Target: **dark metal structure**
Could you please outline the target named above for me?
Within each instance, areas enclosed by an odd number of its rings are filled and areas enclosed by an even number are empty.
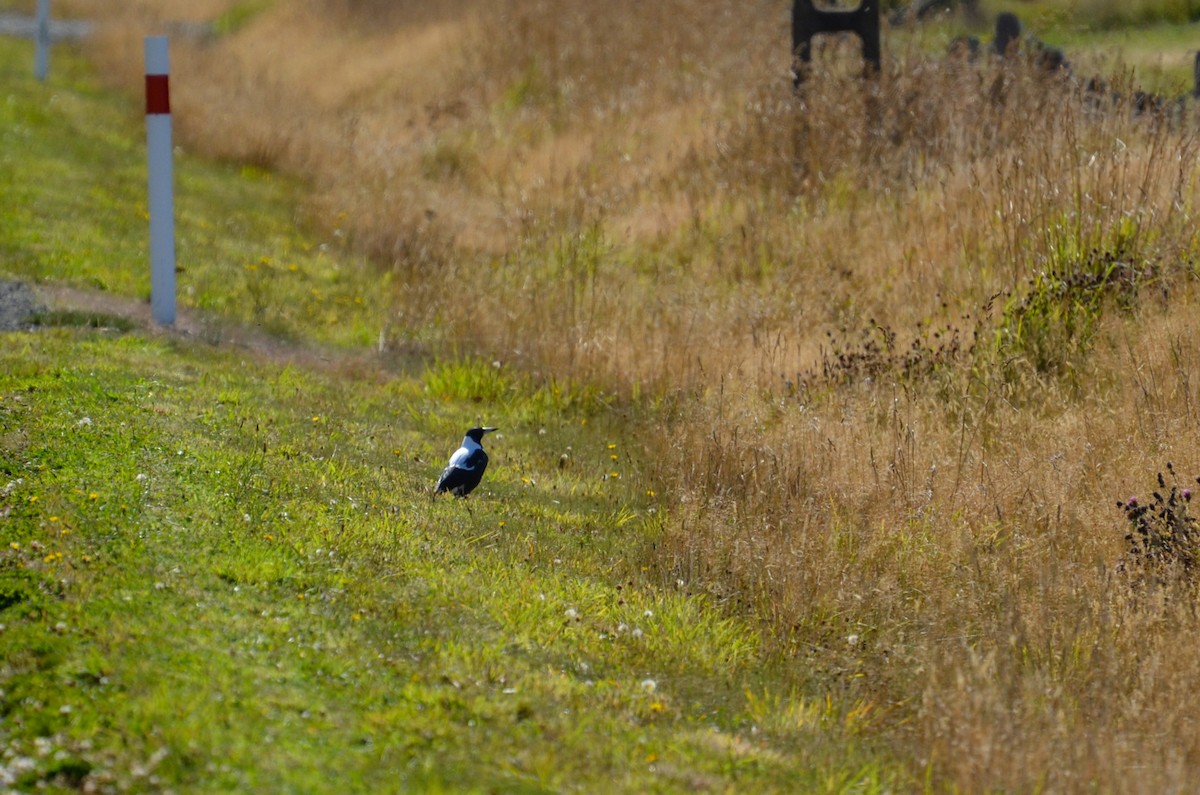
[[[1022,33],[1022,28],[1020,20],[1015,14],[1007,12],[998,15],[996,21],[995,37],[993,41],[993,48],[996,55],[1003,56],[1012,55],[1019,44]]]
[[[849,32],[857,34],[862,43],[862,51],[866,74],[877,74],[881,69],[880,0],[862,0],[857,8],[845,10],[837,9],[817,9],[814,5],[814,0],[794,0],[792,23],[793,54],[796,61],[794,69],[794,82],[798,88],[806,79],[812,57],[811,43],[814,36],[823,34]]]

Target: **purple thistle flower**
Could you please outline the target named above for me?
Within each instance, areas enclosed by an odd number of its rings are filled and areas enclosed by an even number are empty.
[[[1190,501],[1191,497],[1191,493],[1190,489],[1182,489],[1182,496],[1185,501]]]
[[[1126,503],[1126,507],[1131,509],[1138,507],[1138,501],[1136,497],[1137,496],[1133,496],[1128,499]]]

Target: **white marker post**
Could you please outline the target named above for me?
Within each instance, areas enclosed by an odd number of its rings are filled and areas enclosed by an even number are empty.
[[[35,59],[35,75],[38,80],[43,82],[47,79],[49,66],[50,32],[50,0],[38,0],[36,10],[36,27],[35,38],[36,42]]]
[[[151,308],[154,321],[163,325],[174,325],[176,314],[175,244],[174,235],[172,122],[170,114],[168,38],[164,36],[145,37],[146,89],[146,118],[148,153],[148,186],[151,275]]]

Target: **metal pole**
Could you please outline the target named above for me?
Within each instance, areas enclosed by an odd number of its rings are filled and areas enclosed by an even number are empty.
[[[151,308],[154,321],[163,325],[174,325],[176,313],[175,239],[174,234],[172,121],[170,116],[168,38],[164,36],[145,37],[146,89],[146,114],[148,162],[148,200],[150,235],[151,283]]]
[[[38,80],[44,82],[48,77],[50,40],[49,28],[50,16],[50,0],[38,0],[36,10],[36,34],[35,75]]]

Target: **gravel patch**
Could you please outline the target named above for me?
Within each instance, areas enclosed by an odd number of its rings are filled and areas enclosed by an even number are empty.
[[[0,280],[0,331],[8,331],[27,330],[33,327],[34,316],[46,312],[46,307],[28,285],[21,282]]]

